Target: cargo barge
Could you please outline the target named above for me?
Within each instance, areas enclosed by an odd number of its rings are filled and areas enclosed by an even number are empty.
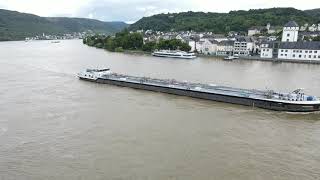
[[[235,88],[210,84],[183,82],[170,79],[157,79],[145,77],[138,77],[115,73],[111,72],[110,69],[88,69],[83,72],[79,73],[78,77],[83,80],[100,83],[146,90],[190,97],[222,102],[242,105],[278,111],[297,112],[309,112],[320,111],[320,101],[317,97],[308,95],[305,94],[301,88],[290,93],[280,93],[270,90],[266,91],[245,89]]]

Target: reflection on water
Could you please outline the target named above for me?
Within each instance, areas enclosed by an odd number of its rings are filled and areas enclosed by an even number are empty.
[[[320,95],[320,65],[242,61],[228,62],[212,58],[199,58],[195,60],[180,60],[156,58],[144,55],[131,55],[112,53],[82,45],[80,41],[63,41],[57,45],[45,40],[36,42],[0,42],[0,118],[0,179],[160,179],[279,179],[316,179],[320,177],[320,113],[301,114],[270,111],[241,106],[195,99],[190,98],[79,81],[75,74],[84,68],[101,68],[110,67],[113,71],[133,75],[146,76],[220,84],[243,88],[270,89],[288,91],[303,87],[311,94]]]

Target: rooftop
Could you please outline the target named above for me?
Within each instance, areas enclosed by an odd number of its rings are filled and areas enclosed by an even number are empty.
[[[299,25],[294,21],[290,21],[283,26],[285,27],[299,27]]]
[[[279,48],[282,49],[298,49],[315,50],[320,50],[320,41],[314,41],[304,42],[300,41],[302,42],[287,42],[281,43]]]
[[[267,28],[264,26],[252,26],[254,27],[250,27],[249,30],[262,30]]]
[[[234,41],[228,40],[224,41],[218,42],[218,45],[223,46],[233,46],[234,45]]]
[[[236,36],[236,41],[241,42],[252,42],[252,39],[250,37],[246,36],[238,36],[237,38]]]

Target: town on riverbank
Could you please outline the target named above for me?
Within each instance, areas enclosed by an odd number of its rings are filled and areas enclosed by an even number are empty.
[[[26,37],[25,40],[25,41],[42,40],[65,40],[78,39],[82,39],[87,36],[92,35],[93,35],[93,33],[89,31],[87,32],[79,32],[67,33],[59,35],[47,34],[43,33],[42,35]]]
[[[307,24],[300,26],[294,21],[290,21],[282,27],[269,24],[265,26],[257,26],[249,28],[247,33],[231,31],[227,34],[215,34],[211,32],[195,32],[191,31],[175,32],[165,32],[149,30],[139,30],[134,32],[124,31],[113,36],[106,36],[102,35],[88,36],[84,39],[84,43],[93,46],[100,48],[104,48],[108,50],[122,52],[126,50],[139,50],[147,52],[151,52],[157,49],[163,49],[178,50],[194,52],[201,56],[238,56],[242,59],[274,61],[294,62],[305,63],[320,63],[320,24],[314,24],[310,26]]]

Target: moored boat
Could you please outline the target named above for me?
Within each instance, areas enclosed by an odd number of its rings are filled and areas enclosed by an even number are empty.
[[[193,83],[187,82],[182,82],[174,80],[167,80],[133,76],[115,73],[113,73],[108,69],[87,69],[87,70],[78,74],[78,76],[81,80],[127,87],[171,94],[216,101],[249,106],[279,111],[298,112],[309,112],[320,111],[320,100],[315,96],[305,94],[302,89],[298,89],[290,93],[282,93],[271,91],[272,90],[264,91],[260,90],[244,89],[208,84]]]
[[[225,59],[223,60],[232,60],[240,58],[237,56],[228,56],[223,58]]]
[[[155,51],[151,54],[154,56],[159,57],[178,58],[185,59],[192,59],[196,58],[196,57],[195,53],[190,53],[182,51],[177,51],[165,50],[161,50],[159,51]]]

